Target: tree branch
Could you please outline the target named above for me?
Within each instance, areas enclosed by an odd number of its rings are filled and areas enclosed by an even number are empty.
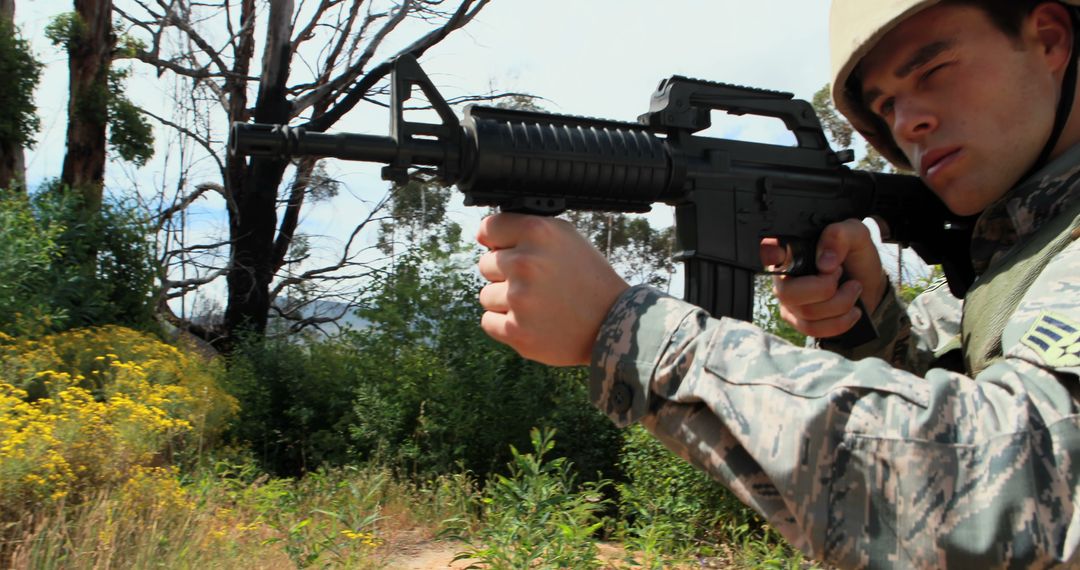
[[[327,111],[303,125],[305,129],[314,132],[323,132],[333,125],[362,99],[372,87],[386,76],[391,68],[392,58],[381,63],[365,75],[348,93],[343,99]],[[469,23],[491,0],[464,0],[447,23],[443,26],[429,33],[398,52],[397,55],[410,54],[418,58],[428,49],[446,37],[453,31]]]

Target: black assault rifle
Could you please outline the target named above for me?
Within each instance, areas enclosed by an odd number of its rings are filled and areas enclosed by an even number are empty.
[[[825,225],[845,219],[873,217],[882,222],[885,241],[911,246],[929,264],[942,264],[953,292],[962,297],[973,277],[968,250],[971,220],[953,215],[916,177],[855,171],[842,164],[853,159],[852,151],[833,152],[811,105],[789,94],[674,76],[661,82],[652,97],[650,109],[634,123],[471,105],[460,121],[412,56],[401,56],[393,63],[390,137],[350,133],[326,134],[280,125],[234,123],[229,148],[235,154],[284,159],[305,155],[384,163],[382,178],[403,183],[415,167],[432,168],[445,185],[457,184],[469,206],[497,206],[503,210],[554,216],[569,209],[646,213],[656,201],[675,206],[677,259],[685,263],[685,299],[717,315],[751,320],[755,273],[766,272],[759,259],[759,243],[763,237],[776,237],[789,251],[789,261],[779,272],[797,275],[815,273],[815,246]],[[781,119],[798,142],[791,147],[694,135],[709,127],[713,110]],[[404,103],[419,87],[440,117],[440,125],[404,121]],[[864,342],[876,334],[865,315],[862,323],[839,339],[848,344]]]

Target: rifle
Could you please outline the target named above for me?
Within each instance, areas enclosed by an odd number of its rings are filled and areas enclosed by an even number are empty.
[[[327,134],[281,125],[234,123],[229,142],[230,153],[283,160],[304,155],[383,163],[382,178],[403,184],[413,168],[431,168],[444,185],[456,185],[465,195],[465,205],[498,206],[502,210],[553,216],[569,209],[646,213],[656,201],[675,206],[677,259],[685,264],[685,299],[716,315],[751,321],[755,273],[769,272],[798,275],[815,273],[816,241],[827,224],[847,219],[877,218],[886,242],[910,246],[929,264],[942,264],[953,293],[961,298],[974,277],[968,250],[973,219],[954,215],[917,177],[856,171],[843,164],[854,159],[852,151],[832,151],[811,105],[787,93],[674,76],[659,83],[647,112],[635,123],[470,105],[460,121],[412,56],[404,55],[393,61],[391,80],[391,120],[389,137],[349,133]],[[694,135],[710,126],[713,110],[781,119],[798,142],[792,147]],[[404,106],[415,88],[422,91],[442,121],[438,124],[405,121]],[[760,262],[759,245],[762,237],[776,237],[789,253],[785,267],[765,269]],[[861,323],[837,339],[840,344],[857,345],[877,336],[864,309]]]

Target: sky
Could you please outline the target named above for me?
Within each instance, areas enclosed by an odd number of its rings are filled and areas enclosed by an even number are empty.
[[[659,81],[673,74],[790,92],[806,100],[830,80],[827,47],[828,0],[492,0],[476,20],[427,52],[420,63],[446,97],[496,90],[526,92],[542,97],[541,106],[552,112],[631,121],[648,109],[650,96]],[[65,57],[42,37],[44,28],[55,14],[72,9],[71,0],[16,0],[16,23],[47,67],[36,96],[43,125],[36,148],[27,155],[29,182],[59,175],[63,159],[66,122],[67,73]],[[378,167],[332,160],[327,169],[344,183],[342,194],[331,202],[307,210],[302,231],[330,236],[330,243],[339,242],[369,206],[364,202],[378,199],[388,186],[378,178]],[[158,126],[158,156],[142,169],[111,162],[107,169],[107,188],[122,192],[135,185],[144,190],[175,184],[176,151],[168,149],[165,128]],[[167,73],[159,78],[143,65],[135,64],[127,95],[133,100],[167,115],[172,78]],[[784,144],[792,140],[778,120],[719,120],[709,135]],[[338,125],[338,129],[385,135],[388,127],[387,109],[371,105],[358,107]],[[207,227],[223,228],[220,204],[208,201],[192,214]],[[451,216],[473,233],[480,215],[455,200]],[[416,38],[417,28],[403,27],[381,55]],[[661,205],[650,216],[656,225],[671,224],[671,208]],[[113,0],[123,8],[132,0]],[[219,125],[223,141],[228,125]],[[199,183],[197,169],[191,183]],[[208,168],[205,177],[216,179]]]
[[[827,0],[664,0],[492,0],[475,21],[428,52],[420,63],[447,97],[491,90],[527,92],[545,98],[541,105],[553,112],[632,121],[648,108],[649,97],[659,81],[674,74],[786,91],[806,99],[827,82]],[[43,127],[36,150],[28,156],[31,180],[54,175],[62,165],[67,85],[65,58],[44,39],[43,31],[52,16],[72,8],[70,0],[17,0],[16,21],[47,68],[37,94]],[[136,63],[128,95],[136,102],[160,108],[170,80],[167,74],[160,78]],[[338,127],[365,132],[386,132],[386,109],[371,106],[357,109]],[[726,136],[755,136],[763,140],[784,140],[781,126],[738,122],[725,131]],[[159,163],[151,163],[142,177],[164,167]],[[414,38],[406,32],[390,49]],[[119,7],[131,0],[115,0]]]

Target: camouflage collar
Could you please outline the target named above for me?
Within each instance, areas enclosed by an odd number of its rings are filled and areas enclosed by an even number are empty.
[[[1080,144],[1074,146],[1006,194],[1002,199],[988,207],[979,217],[972,236],[972,261],[977,274],[981,274],[1016,244],[1034,233],[1066,206],[1080,184]]]

